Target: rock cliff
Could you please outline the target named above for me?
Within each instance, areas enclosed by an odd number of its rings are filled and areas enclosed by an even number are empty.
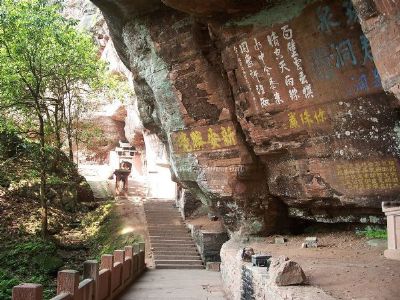
[[[133,74],[133,82],[143,126],[160,137],[168,149],[174,178],[200,200],[221,215],[227,228],[232,232],[255,234],[273,232],[289,225],[292,218],[326,222],[353,222],[374,223],[381,222],[380,201],[395,199],[400,191],[399,174],[399,146],[398,101],[393,94],[386,94],[384,90],[396,94],[399,81],[398,61],[386,56],[389,50],[382,45],[387,37],[378,28],[392,33],[391,45],[399,45],[399,34],[388,28],[398,22],[400,5],[390,1],[354,0],[355,6],[349,0],[253,1],[213,0],[192,1],[158,0],[92,0],[103,12],[116,49],[123,62]]]

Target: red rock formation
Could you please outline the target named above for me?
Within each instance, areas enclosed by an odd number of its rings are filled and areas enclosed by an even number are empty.
[[[134,75],[134,84],[143,125],[157,134],[168,145],[174,177],[194,195],[219,212],[230,230],[250,233],[271,232],[287,224],[287,216],[326,222],[379,222],[381,201],[394,199],[400,190],[399,173],[396,98],[385,94],[380,81],[383,63],[378,61],[378,70],[373,60],[375,55],[357,20],[357,14],[349,1],[284,1],[274,5],[272,0],[262,9],[260,2],[222,1],[182,1],[164,0],[170,8],[157,1],[149,1],[146,7],[142,1],[109,1],[94,1],[102,10],[110,28],[110,32],[120,56]]]

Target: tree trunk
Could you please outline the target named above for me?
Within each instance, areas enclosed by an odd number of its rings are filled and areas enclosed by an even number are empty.
[[[61,132],[61,126],[59,116],[59,106],[56,104],[54,108],[54,126],[56,141],[56,149],[55,158],[53,164],[53,170],[56,170],[59,164],[59,163],[61,156],[62,147]]]
[[[47,239],[48,235],[48,211],[46,195],[46,163],[45,144],[45,140],[44,121],[42,116],[39,117],[40,126],[39,130],[40,146],[40,191],[41,215],[41,234],[43,239]]]
[[[68,137],[69,156],[70,161],[72,162],[74,161],[73,148],[73,138],[71,132],[71,131],[72,130],[68,129],[67,137]]]

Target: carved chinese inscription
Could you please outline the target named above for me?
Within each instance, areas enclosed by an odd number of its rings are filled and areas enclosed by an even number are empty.
[[[367,161],[352,163],[345,163],[337,165],[335,169],[337,177],[341,186],[350,192],[367,192],[373,190],[385,190],[400,187],[399,172],[397,162],[395,159],[389,159],[385,160]]]
[[[370,45],[358,22],[357,16],[350,0],[338,1],[327,0],[318,2],[306,8],[302,15],[294,19],[289,23],[278,24],[270,28],[260,29],[232,46],[239,63],[238,74],[239,82],[246,86],[248,92],[246,96],[252,113],[262,114],[264,110],[276,110],[277,106],[282,110],[288,107],[301,107],[352,98],[382,91],[380,78],[374,64]]]
[[[242,42],[236,46],[234,48],[242,73],[253,99],[257,107],[266,108],[272,104],[281,105],[288,101],[297,101],[301,99],[310,99],[314,97],[313,89],[311,84],[308,80],[302,65],[302,60],[299,55],[293,35],[293,30],[287,25],[280,27],[280,31],[273,31],[264,37],[256,37],[251,40]]]
[[[202,127],[196,128],[189,130],[180,131],[172,133],[171,139],[174,147],[175,153],[186,153],[198,151],[209,151],[216,150],[233,147],[237,145],[237,139],[235,130],[232,124],[228,123],[230,124],[224,125],[219,125]]]

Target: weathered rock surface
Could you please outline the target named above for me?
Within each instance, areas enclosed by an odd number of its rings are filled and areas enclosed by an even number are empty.
[[[298,263],[293,261],[286,257],[281,256],[279,257],[275,257],[271,258],[271,262],[270,266],[269,271],[270,280],[274,282],[276,285],[281,286],[299,285],[305,283],[306,277],[301,267]]]
[[[122,60],[133,74],[139,113],[145,128],[158,135],[167,146],[175,179],[200,200],[219,212],[230,232],[247,233],[266,233],[278,230],[286,224],[287,216],[324,222],[352,222],[381,223],[380,201],[396,199],[400,190],[399,173],[398,100],[392,95],[385,94],[384,89],[396,93],[398,59],[387,51],[395,51],[399,35],[394,29],[399,16],[398,5],[383,5],[383,1],[374,0],[387,10],[371,26],[359,8],[365,1],[357,0],[358,16],[350,1],[317,0],[285,1],[151,1],[92,0],[102,11],[108,24],[115,47]],[[391,33],[390,44],[383,44]],[[357,17],[362,20],[363,32]]]

